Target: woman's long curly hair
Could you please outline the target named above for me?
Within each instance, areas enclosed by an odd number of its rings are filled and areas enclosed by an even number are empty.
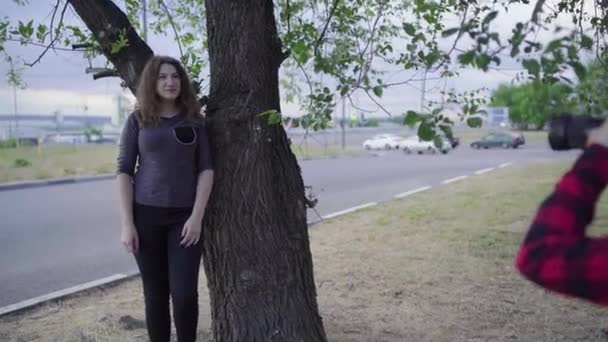
[[[147,62],[140,77],[138,86],[136,92],[136,99],[137,101],[135,109],[139,112],[139,118],[144,126],[157,126],[160,122],[160,109],[161,99],[156,91],[160,68],[164,64],[169,64],[175,67],[180,79],[180,94],[175,100],[175,104],[179,110],[194,122],[202,122],[203,117],[200,112],[200,106],[198,102],[187,73],[185,69],[177,59],[167,56],[153,56]]]

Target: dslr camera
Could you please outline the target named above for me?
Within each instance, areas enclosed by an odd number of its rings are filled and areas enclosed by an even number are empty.
[[[598,117],[579,115],[565,112],[552,117],[549,122],[549,130],[548,139],[551,149],[556,150],[583,149],[586,144],[588,133],[590,130],[599,126],[604,122],[605,118],[603,117]]]

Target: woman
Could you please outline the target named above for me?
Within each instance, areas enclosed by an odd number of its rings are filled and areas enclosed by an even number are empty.
[[[122,133],[118,161],[117,179],[122,223],[121,241],[129,252],[134,254],[142,278],[148,334],[152,342],[168,342],[170,338],[171,323],[169,308],[169,295],[173,305],[173,315],[178,342],[195,341],[198,321],[198,276],[202,251],[201,226],[213,182],[213,173],[209,146],[199,107],[186,72],[177,60],[169,57],[153,56],[144,68],[136,94],[138,109],[129,116]]]

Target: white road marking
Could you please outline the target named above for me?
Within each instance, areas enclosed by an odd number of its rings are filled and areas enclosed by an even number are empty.
[[[455,177],[453,178],[447,179],[441,182],[443,184],[447,184],[458,181],[465,179],[469,176],[465,175],[464,175],[462,176]]]
[[[425,186],[412,190],[408,191],[392,196],[396,199],[400,199],[411,195],[417,193],[431,189],[431,186]]]
[[[328,219],[332,218],[357,211],[358,210],[359,210],[377,205],[377,202],[370,202],[364,204],[352,207],[347,209],[332,213],[322,216],[323,219]]]
[[[476,175],[480,175],[486,173],[487,173],[494,170],[495,168],[491,167],[493,168],[487,168],[478,170],[474,172]]]

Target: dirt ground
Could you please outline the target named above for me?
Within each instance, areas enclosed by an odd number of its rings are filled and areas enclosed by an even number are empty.
[[[320,309],[329,341],[341,342],[444,341],[456,342],[473,341],[580,341],[593,342],[607,341],[608,311],[588,303],[549,293],[522,279],[513,268],[514,255],[536,206],[548,193],[564,166],[555,164],[530,167],[514,166],[433,189],[405,199],[338,218],[311,227],[311,241]],[[102,289],[17,314],[0,318],[0,341],[146,341],[139,278],[119,285]],[[208,293],[201,278],[199,341],[211,341]],[[608,222],[608,207],[604,199],[597,211],[600,216],[593,230],[597,235],[603,231],[599,227]]]

